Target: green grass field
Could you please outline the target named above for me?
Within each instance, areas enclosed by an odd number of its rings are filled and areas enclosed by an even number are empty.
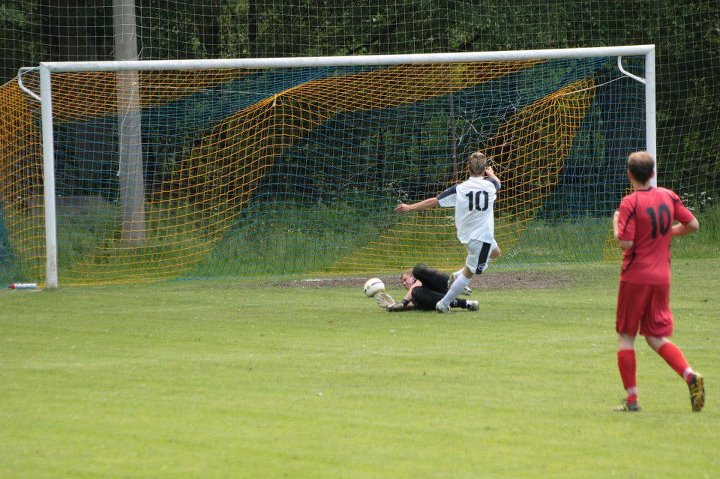
[[[562,275],[568,281],[555,289],[484,289],[478,284],[473,296],[481,301],[481,312],[385,314],[356,287],[281,287],[274,284],[175,282],[152,285],[60,289],[52,292],[0,292],[0,477],[5,478],[484,478],[629,478],[714,477],[720,469],[720,398],[720,351],[718,330],[720,258],[675,260],[672,297],[677,332],[675,339],[693,366],[706,376],[707,402],[704,412],[692,414],[685,383],[642,342],[638,341],[638,376],[643,413],[630,415],[611,412],[623,395],[615,359],[614,312],[618,265],[566,265],[541,269],[550,278]],[[391,285],[390,292],[400,297],[399,285]]]

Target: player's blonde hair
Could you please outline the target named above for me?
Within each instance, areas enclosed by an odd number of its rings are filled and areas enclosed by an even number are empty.
[[[485,171],[487,167],[488,162],[488,158],[483,152],[477,151],[469,155],[467,162],[467,167],[468,171],[471,176],[477,176],[482,175]]]

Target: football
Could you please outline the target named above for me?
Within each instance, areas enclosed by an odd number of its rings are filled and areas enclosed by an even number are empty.
[[[378,278],[370,278],[365,282],[364,287],[364,291],[365,295],[371,298],[377,293],[385,290],[385,286],[383,282]]]

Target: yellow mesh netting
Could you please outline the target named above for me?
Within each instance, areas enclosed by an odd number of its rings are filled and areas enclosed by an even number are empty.
[[[259,274],[287,270],[323,274],[356,274],[405,268],[420,259],[442,268],[459,266],[465,253],[456,240],[451,210],[435,210],[402,217],[391,214],[393,200],[388,185],[411,184],[405,177],[418,169],[417,160],[406,152],[426,149],[424,130],[441,121],[433,110],[442,98],[467,95],[476,100],[480,88],[540,65],[537,61],[398,66],[308,73],[295,80],[257,70],[178,71],[139,73],[136,89],[128,93],[113,73],[54,74],[52,83],[56,138],[58,197],[57,214],[61,285],[124,283],[171,278]],[[505,252],[511,249],[556,184],[594,95],[594,80],[585,78],[531,101],[496,124],[481,146],[492,157],[503,185],[497,205],[496,237]],[[10,82],[0,89],[0,196],[8,239],[25,275],[35,280],[44,278],[44,246],[39,105]],[[143,192],[142,207],[132,215],[118,183],[125,167],[119,158],[118,121],[130,121],[123,93],[140,95],[144,172],[135,177]],[[385,153],[356,162],[392,132],[393,141],[402,143],[401,131],[420,142],[391,159]],[[462,154],[454,164],[443,188],[464,179]],[[326,143],[318,140],[342,122],[346,129]],[[447,171],[447,166],[436,166],[424,156],[423,171]],[[339,205],[358,216],[340,222]],[[405,126],[398,121],[411,114],[422,122]],[[133,241],[123,233],[134,228],[143,234]],[[307,237],[307,244],[290,243],[289,236]],[[25,83],[37,91],[37,77],[28,76]],[[317,206],[327,209],[322,221],[317,221]],[[352,228],[367,223],[368,227],[360,233]],[[317,239],[335,235],[325,245]],[[267,198],[267,206],[259,207],[259,198]],[[268,270],[273,260],[282,266]],[[449,133],[445,123],[438,130]]]
[[[496,173],[501,177],[502,187],[496,203],[496,221],[495,234],[501,250],[510,251],[537,211],[543,207],[544,201],[558,181],[558,175],[593,98],[593,80],[584,80],[572,84],[530,105],[501,126],[496,136],[490,139],[485,150],[494,161]],[[405,268],[422,259],[441,268],[457,268],[464,264],[465,250],[455,238],[454,214],[452,210],[439,208],[400,218],[397,226],[379,239],[353,255],[352,268],[366,271]],[[468,177],[463,170],[447,186],[464,181]],[[344,262],[334,265],[338,272],[347,270]]]

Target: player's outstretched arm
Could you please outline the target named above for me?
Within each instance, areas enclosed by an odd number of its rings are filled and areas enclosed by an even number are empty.
[[[413,211],[418,211],[427,209],[439,206],[439,202],[436,197],[432,197],[426,199],[422,201],[411,204],[400,203],[396,206],[395,210],[397,213],[401,213]]]

